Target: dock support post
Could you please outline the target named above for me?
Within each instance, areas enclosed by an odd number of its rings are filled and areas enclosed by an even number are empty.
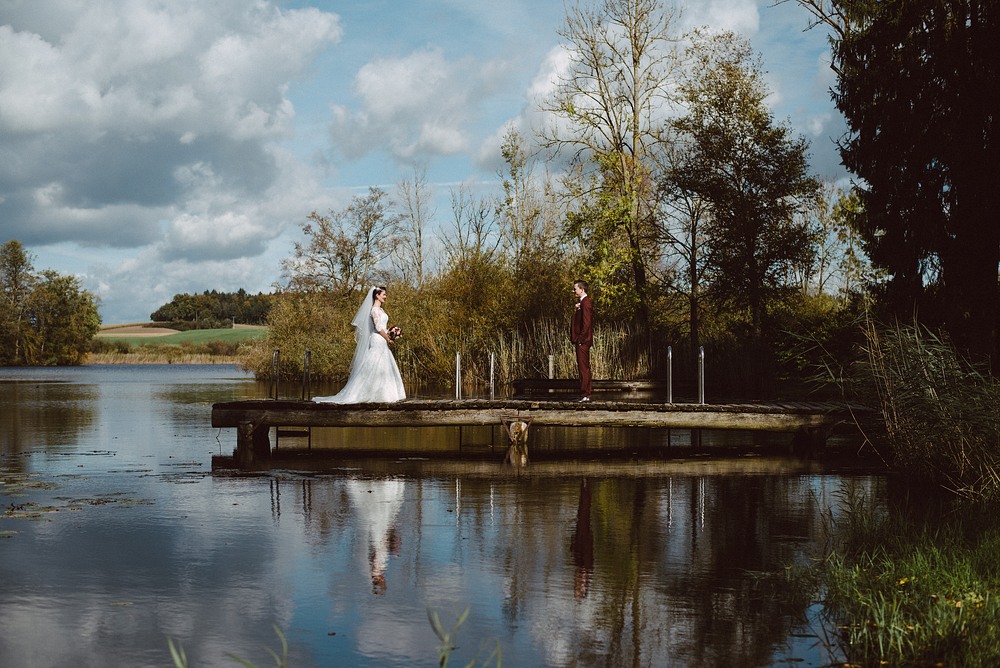
[[[239,422],[237,429],[237,446],[234,458],[238,467],[245,470],[252,470],[258,462],[267,462],[270,458],[270,445],[267,428],[262,428],[249,421]]]
[[[269,398],[278,399],[280,388],[280,349],[274,349],[272,353],[272,357],[269,382],[270,381],[268,393]]]
[[[461,361],[460,352],[456,352],[456,381],[455,400],[461,400],[462,396],[461,385]]]

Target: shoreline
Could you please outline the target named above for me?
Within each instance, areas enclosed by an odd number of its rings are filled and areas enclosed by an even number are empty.
[[[137,364],[218,364],[240,365],[239,358],[231,356],[213,355],[205,353],[191,353],[169,354],[152,353],[148,354],[142,352],[116,353],[87,353],[80,365]]]

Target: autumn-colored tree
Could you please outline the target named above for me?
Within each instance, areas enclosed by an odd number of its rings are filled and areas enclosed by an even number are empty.
[[[567,73],[560,79],[547,109],[565,121],[565,127],[548,129],[543,135],[544,145],[567,155],[574,169],[570,174],[569,192],[580,204],[577,214],[569,218],[569,236],[585,243],[588,277],[600,290],[598,301],[634,305],[634,319],[644,330],[649,328],[649,290],[648,265],[655,260],[655,237],[652,233],[653,153],[662,141],[663,109],[669,106],[672,77],[676,62],[672,36],[674,16],[659,0],[600,0],[596,8],[576,6],[569,10],[566,25],[560,34],[565,41],[570,63]]]

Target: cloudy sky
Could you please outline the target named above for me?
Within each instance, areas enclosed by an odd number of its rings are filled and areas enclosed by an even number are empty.
[[[557,32],[566,17],[562,0],[98,0],[0,0],[0,243],[17,238],[35,255],[35,267],[75,275],[100,298],[104,323],[141,322],[175,294],[207,290],[269,292],[309,212],[341,208],[373,184],[389,190],[423,164],[438,200],[437,219],[447,218],[450,190],[465,182],[488,189],[500,167],[499,141],[509,124],[527,133],[538,120],[537,106],[562,62]],[[742,33],[764,58],[774,114],[810,140],[813,171],[826,180],[844,176],[832,144],[844,125],[830,101],[826,33],[806,29],[809,16],[793,2],[774,6],[772,0],[688,0],[679,28],[701,25]]]

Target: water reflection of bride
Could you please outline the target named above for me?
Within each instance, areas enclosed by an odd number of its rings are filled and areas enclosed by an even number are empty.
[[[355,509],[359,534],[366,537],[367,557],[370,568],[373,592],[377,595],[384,594],[386,587],[385,572],[390,554],[399,554],[399,538],[395,523],[402,503],[405,485],[403,480],[395,479],[347,480],[348,495]]]

